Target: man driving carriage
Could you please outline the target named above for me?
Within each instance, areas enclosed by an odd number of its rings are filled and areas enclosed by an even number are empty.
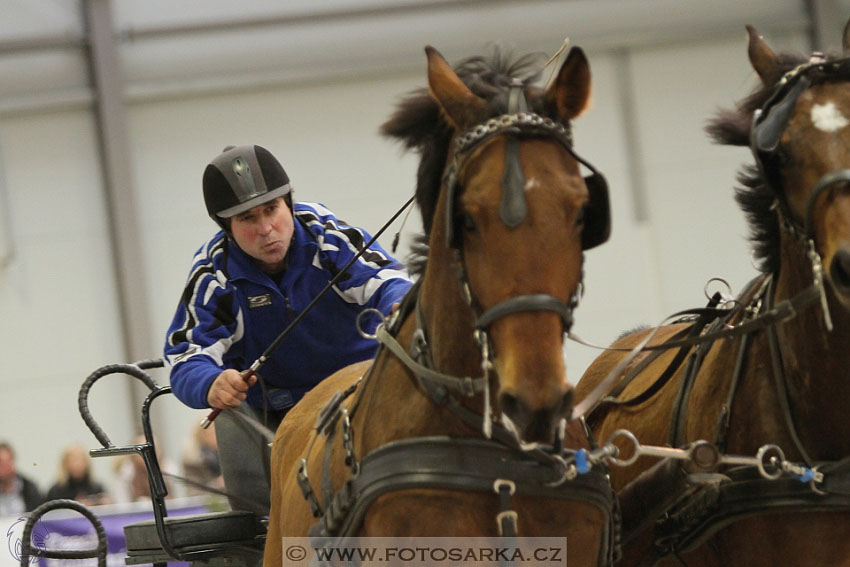
[[[388,315],[412,285],[405,268],[374,242],[319,301],[268,358],[259,373],[243,380],[243,373],[371,238],[364,230],[346,224],[320,203],[295,202],[288,176],[277,159],[267,149],[255,145],[229,146],[208,164],[203,176],[204,199],[209,216],[222,228],[195,253],[187,283],[167,335],[164,353],[171,367],[170,379],[174,394],[188,407],[225,409],[215,422],[222,472],[232,508],[269,514],[267,439],[236,413],[242,413],[275,430],[288,410],[312,387],[341,367],[373,357],[377,343],[361,336],[356,329],[357,315],[372,307]]]

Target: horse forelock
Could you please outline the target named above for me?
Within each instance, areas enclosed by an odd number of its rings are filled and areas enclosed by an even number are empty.
[[[420,210],[426,237],[430,232],[452,137],[455,133],[443,116],[437,103],[424,87],[413,91],[401,100],[389,120],[382,125],[380,131],[384,135],[396,139],[404,145],[405,149],[419,151],[420,160],[417,172],[416,201]],[[528,54],[517,57],[495,45],[488,56],[475,56],[465,59],[456,65],[454,69],[458,76],[471,91],[488,102],[485,113],[478,118],[482,121],[507,112],[509,87],[514,79],[519,78],[527,88],[540,78],[543,54]],[[538,91],[528,90],[527,95],[529,109],[541,115],[548,115],[543,98]],[[420,249],[418,267],[423,265]]]

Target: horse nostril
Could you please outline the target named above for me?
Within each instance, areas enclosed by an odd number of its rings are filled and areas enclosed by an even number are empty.
[[[519,413],[521,404],[517,397],[508,393],[502,393],[499,398],[499,404],[501,412],[514,420]]]
[[[830,267],[830,278],[837,291],[845,294],[850,293],[850,251],[841,248],[833,257]]]
[[[574,389],[570,388],[564,395],[561,401],[560,409],[560,414],[568,417],[572,413]]]
[[[510,420],[520,440],[528,442],[542,442],[551,443],[555,438],[559,423],[564,418],[569,418],[572,408],[573,390],[566,392],[554,403],[548,407],[536,409],[531,409],[520,397],[504,392],[499,395],[499,405],[502,415]]]

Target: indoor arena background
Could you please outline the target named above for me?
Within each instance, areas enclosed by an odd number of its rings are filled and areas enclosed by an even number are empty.
[[[708,118],[748,93],[757,83],[747,59],[746,24],[754,24],[775,49],[803,51],[838,46],[850,1],[754,0],[531,0],[516,1],[296,0],[146,0],[0,0],[0,407],[0,437],[15,444],[19,470],[46,488],[53,482],[62,448],[73,442],[97,446],[77,413],[77,391],[85,376],[103,364],[158,357],[195,250],[217,228],[205,214],[200,177],[207,162],[227,144],[259,143],[277,155],[290,175],[297,199],[323,202],[351,222],[375,232],[413,192],[417,159],[377,133],[402,95],[426,84],[424,45],[433,44],[451,63],[485,51],[495,42],[518,53],[537,51],[554,54],[566,40],[585,49],[593,74],[593,106],[575,124],[576,149],[608,177],[614,228],[610,242],[587,253],[584,297],[576,313],[575,333],[588,340],[605,345],[624,329],[658,322],[668,313],[705,304],[704,285],[712,277],[725,278],[736,292],[754,275],[744,219],[733,200],[736,172],[750,157],[748,149],[713,146],[702,130]],[[112,378],[93,391],[93,412],[116,443],[129,443],[138,425],[139,394],[124,381]],[[203,414],[171,400],[155,409],[156,431],[167,456],[176,461]],[[575,382],[598,351],[572,344],[566,350],[569,378]],[[411,235],[420,230],[416,211],[405,226],[397,257],[406,258]],[[110,483],[110,462],[95,462],[100,479]],[[390,247],[398,223],[380,241]]]

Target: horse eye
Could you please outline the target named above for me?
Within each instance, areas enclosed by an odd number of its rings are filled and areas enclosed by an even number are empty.
[[[468,232],[475,232],[477,229],[475,222],[472,216],[468,213],[464,212],[461,216],[461,220],[463,229]]]
[[[580,226],[584,224],[585,218],[586,216],[587,206],[583,206],[578,212],[576,217],[575,224],[576,226]]]

